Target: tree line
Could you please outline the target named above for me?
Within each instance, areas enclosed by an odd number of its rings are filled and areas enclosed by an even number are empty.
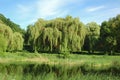
[[[20,28],[21,27],[17,24],[16,24],[5,17],[3,16],[5,15],[0,14],[0,51],[12,51],[27,50],[33,52],[54,52],[58,53],[65,52],[80,52],[84,50],[86,51],[86,49],[89,53],[93,53],[95,51],[101,51],[113,53],[114,52],[120,52],[120,34],[119,36],[120,30],[120,15],[118,15],[115,17],[111,18],[107,21],[103,21],[100,26],[95,22],[91,22],[87,24],[86,25],[79,20],[79,18],[74,18],[71,16],[69,16],[69,15],[64,18],[57,18],[50,20],[39,19],[33,24],[27,26],[27,30],[26,31]]]

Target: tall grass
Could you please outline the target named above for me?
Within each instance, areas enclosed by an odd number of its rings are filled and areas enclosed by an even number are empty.
[[[0,76],[1,80],[119,80],[120,76],[120,67],[116,67],[110,66],[109,68],[103,69],[104,68],[98,69],[94,69],[95,67],[85,64],[84,65],[80,65],[70,66],[71,67],[64,65],[60,65],[56,64],[58,65],[42,64],[30,64],[23,63],[19,64],[0,64]]]
[[[22,75],[1,75],[0,73],[0,79],[3,80],[119,80],[120,78],[119,76],[115,77],[117,76],[107,75],[101,75],[95,74],[81,75],[83,76],[79,75],[72,76],[70,77],[66,76],[58,77],[54,76],[54,74],[52,73],[48,73],[50,74],[45,74],[37,76],[36,77],[31,75],[32,74]]]
[[[17,52],[15,53],[1,53],[0,56],[0,80],[119,80],[120,78],[120,56],[116,56],[100,55],[99,56],[95,55],[86,55],[70,54],[69,57],[65,58],[59,56],[61,55],[57,54],[47,54],[43,53],[43,54],[23,53],[21,52]]]

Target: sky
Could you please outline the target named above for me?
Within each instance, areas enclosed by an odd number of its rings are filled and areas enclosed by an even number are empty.
[[[63,17],[63,18],[67,16],[68,15],[70,15],[74,17],[79,17],[80,21],[81,21],[85,24],[86,24],[93,21],[99,24],[100,24],[104,21],[109,19],[110,18],[114,17],[119,14],[120,14],[120,0],[0,0],[0,13],[4,15],[5,17],[10,18],[10,20],[20,25],[21,28],[26,29],[29,24],[33,24],[40,18],[44,18],[42,19],[48,20],[53,19],[59,17]]]

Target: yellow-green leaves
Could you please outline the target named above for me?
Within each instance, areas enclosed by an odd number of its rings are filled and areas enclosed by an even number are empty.
[[[7,44],[6,40],[2,34],[0,34],[0,52],[5,52],[7,48]]]
[[[21,34],[17,32],[14,32],[14,34],[10,27],[5,25],[6,24],[0,23],[0,47],[3,48],[3,51],[7,51],[5,50],[9,51],[18,50],[22,50],[23,48],[23,39]]]
[[[67,18],[57,18],[52,20],[46,21],[42,19],[39,19],[33,26],[29,26],[27,30],[28,36],[29,40],[28,38],[28,44],[29,42],[31,47],[32,46],[33,51],[55,51],[60,52],[73,51],[77,52],[75,51],[81,51],[81,49],[84,43],[84,41],[86,34],[86,29],[83,24],[79,20],[79,18],[73,18],[70,16],[65,17]]]

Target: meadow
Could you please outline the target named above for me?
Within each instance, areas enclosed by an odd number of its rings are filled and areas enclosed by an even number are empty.
[[[118,56],[112,55],[114,56],[108,55],[97,55],[71,54],[67,55],[67,57],[63,54],[56,54],[52,53],[50,54],[46,53],[42,53],[38,54],[39,53],[20,52],[11,53],[9,52],[1,52],[0,57],[0,79],[3,80],[119,80],[120,78],[120,56]]]

